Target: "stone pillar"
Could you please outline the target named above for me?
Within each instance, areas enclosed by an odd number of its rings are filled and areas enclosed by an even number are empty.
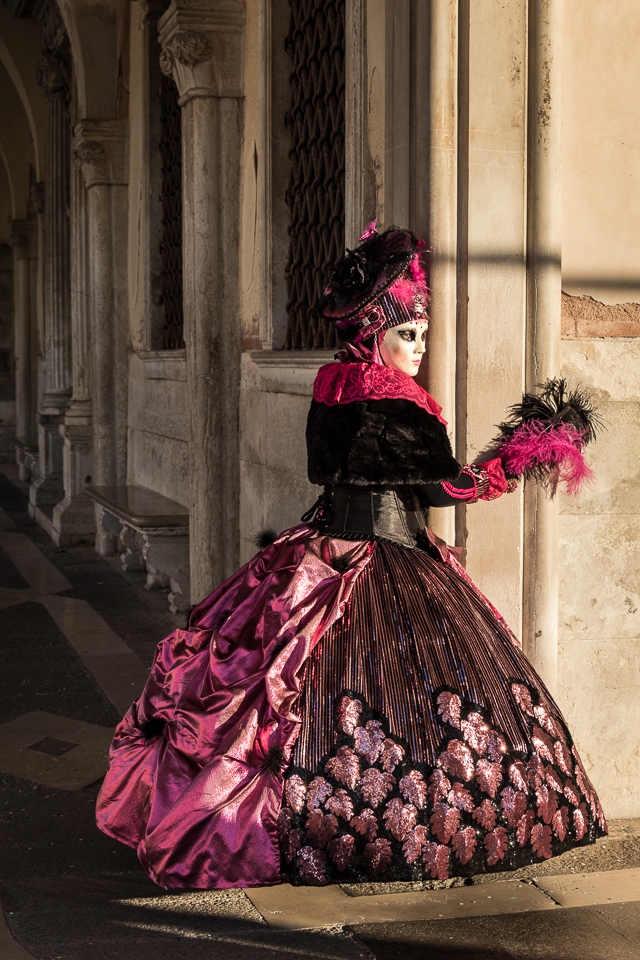
[[[46,49],[39,67],[39,80],[45,91],[45,155],[46,159],[44,213],[44,347],[46,371],[45,388],[38,413],[39,475],[30,488],[30,511],[33,516],[40,506],[56,504],[63,496],[62,441],[59,430],[71,395],[71,363],[69,210],[70,130],[68,107],[70,76],[64,57],[57,51]]]
[[[239,553],[239,490],[238,419],[241,337],[238,314],[239,179],[242,114],[245,4],[239,0],[221,0],[207,10],[185,0],[176,0],[160,21],[161,68],[177,82],[182,110],[183,176],[183,257],[184,325],[190,405],[189,448],[190,490],[190,552],[192,600],[198,601],[237,568]]]
[[[64,498],[53,509],[53,539],[57,545],[67,545],[93,537],[96,528],[94,502],[86,495],[86,484],[93,479],[93,438],[92,407],[89,384],[92,365],[89,349],[87,307],[87,265],[86,198],[82,171],[75,165],[71,173],[71,290],[72,356],[73,391],[72,398],[59,429],[63,440],[63,464]]]
[[[561,190],[562,158],[562,78],[563,0],[532,0],[529,10],[529,103],[527,281],[527,328],[526,383],[528,389],[560,373],[561,319],[561,250],[562,228]],[[553,694],[557,678],[559,562],[558,557],[559,518],[557,500],[549,501],[538,485],[527,484],[525,495],[525,525],[523,646],[529,658]]]
[[[368,123],[369,93],[367,53],[367,0],[353,0],[345,6],[345,246],[353,249],[359,242],[359,238],[368,222],[375,217],[375,180],[368,139]]]
[[[442,406],[455,450],[456,403],[457,303],[458,135],[458,0],[432,0],[430,7],[429,55],[430,123],[428,178],[429,188],[429,285],[432,290],[428,352],[428,389]],[[431,511],[430,521],[434,530],[450,544],[456,541],[454,507]]]
[[[98,486],[124,485],[126,481],[128,354],[129,338],[127,304],[127,213],[126,128],[122,120],[83,120],[75,128],[73,146],[77,165],[81,168],[86,186],[86,245],[88,253],[88,313],[90,320],[87,334],[93,345],[92,372],[93,465],[92,482]],[[80,420],[86,416],[87,390],[86,354],[79,343],[77,360]],[[96,549],[103,555],[109,555],[115,551],[115,539],[97,526]],[[79,324],[80,334],[84,324]]]
[[[16,385],[16,455],[20,480],[27,481],[31,479],[31,470],[29,464],[29,451],[37,447],[36,413],[37,403],[37,263],[38,249],[37,220],[13,220],[10,224],[10,240],[14,253],[14,307],[15,329]]]
[[[521,399],[524,375],[526,292],[526,182],[527,118],[526,79],[527,0],[474,0],[459,23],[461,78],[458,136],[460,214],[458,224],[459,275],[458,304],[458,415],[456,428],[459,454],[465,461],[474,461],[495,434],[494,425],[502,421],[509,406]],[[521,635],[522,607],[522,503],[520,491],[494,502],[455,508],[464,525],[458,528],[460,545],[466,545],[466,568],[484,594],[490,597],[517,635]],[[491,562],[487,562],[487,544],[492,547]],[[492,42],[498,29],[501,43]]]

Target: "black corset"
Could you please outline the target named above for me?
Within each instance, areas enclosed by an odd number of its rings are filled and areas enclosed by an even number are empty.
[[[325,518],[322,522],[323,533],[346,540],[383,540],[411,548],[423,546],[423,532],[428,520],[428,512],[422,508],[411,487],[359,486],[347,485],[325,487]]]

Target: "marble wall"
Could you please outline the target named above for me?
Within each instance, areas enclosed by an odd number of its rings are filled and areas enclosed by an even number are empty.
[[[609,817],[638,817],[638,777],[640,773],[640,746],[637,735],[640,718],[640,515],[640,463],[636,454],[640,443],[640,343],[632,339],[563,340],[563,373],[572,384],[581,384],[591,391],[606,424],[596,444],[587,451],[597,478],[592,487],[576,499],[562,496],[560,524],[560,571],[558,696],[584,761]]]
[[[321,365],[333,359],[333,351],[295,352],[247,351],[243,353],[240,404],[240,559],[243,564],[256,553],[255,537],[262,529],[269,528],[278,532],[300,522],[300,517],[314,502],[321,490],[308,482],[305,436],[306,421],[316,372]]]
[[[131,354],[129,385],[127,482],[149,488],[187,507],[189,502],[188,435],[188,402],[184,351],[147,351]]]
[[[640,40],[640,20],[637,0],[620,0],[606,4],[598,0],[564,0],[563,101],[563,155],[562,200],[563,241],[562,260],[564,292],[576,296],[590,296],[605,306],[640,301],[637,213],[640,202],[640,180],[637,175],[640,146],[640,76],[637,66],[637,53]]]
[[[640,666],[640,461],[637,453],[640,443],[640,286],[637,267],[640,245],[636,214],[640,193],[636,171],[639,146],[637,54],[640,26],[635,0],[622,0],[606,8],[595,0],[564,0],[562,266],[563,278],[563,371],[569,382],[590,388],[607,425],[588,455],[596,474],[596,483],[576,500],[564,497],[561,502],[558,694],[583,757],[609,817],[640,816],[639,774]]]

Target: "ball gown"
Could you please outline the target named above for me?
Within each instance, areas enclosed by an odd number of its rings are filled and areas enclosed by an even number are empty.
[[[326,492],[302,523],[285,531],[193,609],[187,625],[161,642],[145,689],[118,726],[97,808],[98,827],[135,849],[148,876],[166,888],[214,888],[441,879],[519,868],[594,841],[607,832],[602,808],[560,711],[502,617],[473,584],[454,551],[427,529],[428,507],[477,498],[477,478],[454,461],[438,405],[406,375],[371,363],[324,366],[316,381],[307,434],[310,478]],[[499,463],[489,487],[501,493]]]

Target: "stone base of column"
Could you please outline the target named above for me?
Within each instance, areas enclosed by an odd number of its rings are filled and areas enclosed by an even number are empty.
[[[65,417],[65,422],[59,426],[59,433],[63,440],[63,466],[64,498],[54,506],[52,518],[52,537],[57,546],[68,546],[84,540],[93,541],[96,529],[94,504],[85,493],[86,484],[91,480],[93,457],[93,436],[90,404],[78,404],[72,403]]]
[[[18,468],[18,479],[22,482],[30,482],[33,475],[33,470],[32,466],[29,466],[21,451],[16,451],[16,461]]]
[[[32,481],[30,485],[28,510],[30,517],[35,517],[37,509],[48,508],[48,513],[52,512],[53,508],[64,496],[64,490],[61,470],[59,474],[52,473],[47,476],[41,473],[41,460],[39,456],[38,474]]]
[[[0,463],[12,463],[14,454],[14,443],[16,422],[15,411],[15,401],[0,401]]]
[[[100,556],[107,557],[118,555],[118,540],[122,525],[118,519],[113,517],[98,503],[94,503],[95,513],[96,534],[95,539],[95,550]]]
[[[31,442],[22,438],[15,437],[14,442],[16,463],[18,467],[18,474],[20,482],[29,482],[38,475],[38,461],[39,455],[38,446]]]
[[[60,427],[64,420],[64,413],[68,405],[68,396],[52,398],[45,397],[37,417],[39,458],[38,475],[31,484],[29,494],[29,514],[35,518],[37,509],[44,508],[47,515],[51,513],[53,506],[63,499],[65,494],[63,476],[63,439],[60,433]]]
[[[95,512],[93,503],[82,500],[72,500],[66,496],[53,508],[52,523],[52,539],[57,546],[69,546],[85,541],[93,543],[95,536]]]

